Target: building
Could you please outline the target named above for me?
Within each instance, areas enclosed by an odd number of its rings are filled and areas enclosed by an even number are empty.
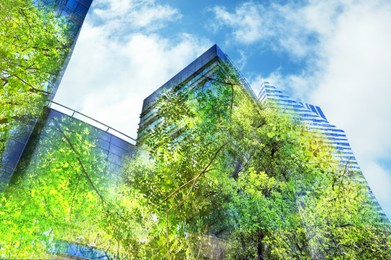
[[[78,35],[81,27],[84,21],[86,15],[91,5],[92,0],[38,0],[37,3],[38,6],[42,6],[44,8],[49,8],[56,11],[60,15],[70,21],[72,25],[72,32],[75,36],[74,42],[76,40]]]
[[[27,143],[26,150],[18,163],[16,169],[13,179],[16,179],[19,175],[23,175],[30,166],[28,165],[31,160],[39,163],[41,159],[37,151],[46,144],[49,138],[53,144],[61,141],[61,137],[50,135],[51,132],[59,132],[54,125],[55,121],[61,122],[62,127],[75,131],[82,129],[88,129],[87,140],[94,144],[93,153],[99,156],[99,161],[103,163],[105,175],[117,175],[127,158],[131,157],[135,151],[135,139],[109,126],[73,109],[52,101],[50,107],[45,107],[44,115],[37,123]]]
[[[336,148],[336,152],[335,156],[340,160],[341,166],[346,166],[351,169],[359,170],[359,168],[344,131],[329,123],[326,117],[320,107],[296,101],[292,99],[274,86],[267,82],[263,82],[258,98],[260,102],[272,104],[280,108],[284,113],[288,113],[294,118],[308,125],[310,129],[318,131],[327,137],[328,143]],[[360,180],[365,181],[362,176],[361,175]]]
[[[385,221],[388,222],[388,219],[366,181],[352,150],[345,132],[329,122],[320,107],[314,105],[296,101],[268,82],[263,82],[258,98],[259,102],[266,103],[273,106],[277,106],[282,112],[290,115],[295,119],[307,125],[309,129],[326,137],[326,142],[335,149],[334,153],[334,157],[338,159],[341,168],[343,168],[354,174],[355,180],[364,183],[367,187],[369,196],[372,198],[374,205]]]
[[[56,122],[61,122],[61,127],[75,132],[84,130],[88,132],[88,137],[85,141],[93,144],[92,152],[99,163],[100,168],[95,165],[98,172],[113,180],[124,164],[124,160],[133,154],[135,140],[128,136],[90,117],[57,103],[52,100],[60,84],[64,72],[68,64],[86,15],[93,0],[38,0],[33,2],[38,8],[54,12],[65,20],[69,26],[70,42],[70,47],[62,64],[58,64],[60,68],[59,72],[50,82],[46,82],[51,92],[46,105],[38,108],[43,110],[40,116],[29,118],[15,124],[6,139],[4,152],[0,156],[0,192],[4,191],[10,185],[18,179],[27,176],[34,167],[43,163],[42,150],[56,150],[64,140],[56,126]],[[79,258],[90,258],[109,259],[108,252],[68,240],[69,241],[57,241],[55,247],[51,249],[51,254]]]
[[[65,148],[68,150],[72,146],[76,147],[74,153],[84,153],[84,150],[77,146],[76,141],[91,144],[90,148],[86,149],[91,153],[82,156],[84,167],[89,167],[87,170],[90,178],[95,185],[102,189],[107,189],[117,184],[125,163],[127,159],[131,158],[135,151],[135,140],[128,136],[110,127],[83,114],[62,105],[53,102],[50,107],[45,108],[44,116],[38,120],[32,133],[30,136],[23,154],[18,162],[15,172],[10,182],[11,188],[19,185],[18,181],[22,180],[28,183],[31,176],[36,176],[36,169],[41,169],[38,177],[44,179],[47,172],[55,169],[49,167],[45,169],[44,165],[47,165],[48,155],[55,153],[54,158],[50,160],[49,164],[55,163],[59,156],[58,150]],[[113,259],[109,252],[84,244],[83,241],[77,241],[77,235],[73,240],[65,239],[60,241],[56,241],[55,247],[51,248],[51,254],[59,256],[65,256],[86,259]],[[62,178],[71,173],[76,174],[75,170],[70,168],[68,173],[64,172],[55,174],[55,178]],[[71,158],[66,161],[71,165],[78,162]],[[69,145],[64,139],[65,134],[73,144]],[[40,188],[33,183],[30,183],[32,189]],[[69,232],[74,228],[71,226],[67,226]],[[73,219],[79,219],[76,212]],[[93,222],[94,216],[89,216]],[[78,134],[81,138],[76,138]],[[55,185],[52,189],[56,189]],[[77,188],[73,188],[76,192]],[[79,233],[78,236],[83,235]]]
[[[284,113],[291,115],[294,119],[306,124],[311,130],[326,137],[326,142],[335,149],[334,157],[339,161],[341,167],[345,168],[352,173],[357,181],[364,183],[367,187],[368,193],[379,213],[386,222],[390,222],[389,221],[373,194],[364,177],[357,162],[344,131],[331,124],[327,119],[320,107],[296,101],[286,95],[279,89],[267,82],[262,83],[260,92],[258,96],[253,93],[252,89],[227,56],[216,44],[204,53],[144,100],[140,120],[137,139],[139,143],[142,143],[148,131],[160,122],[161,118],[156,113],[156,108],[155,104],[158,99],[165,91],[172,90],[176,92],[196,91],[199,87],[207,84],[207,82],[215,80],[216,73],[224,72],[224,64],[233,67],[241,84],[250,97],[256,102],[259,102],[277,107]]]
[[[52,100],[57,90],[69,61],[74,47],[76,43],[82,24],[92,2],[92,0],[40,0],[35,2],[38,7],[43,9],[54,10],[59,15],[65,18],[70,26],[71,43],[71,47],[58,74],[55,78],[53,82],[49,82],[51,93],[49,100]],[[37,122],[38,118],[30,118],[28,122],[24,121],[17,126],[11,131],[12,133],[7,138],[5,145],[5,149],[0,159],[0,190],[3,190],[12,177],[29,139]]]
[[[240,74],[238,69],[234,65],[229,58],[217,45],[214,45],[186,67],[167,82],[146,98],[144,99],[143,104],[138,131],[138,136],[137,138],[138,142],[142,142],[144,136],[147,131],[152,128],[161,120],[156,113],[155,103],[164,92],[170,90],[174,90],[180,92],[195,91],[197,87],[205,83],[214,79],[217,73],[225,70],[224,64],[227,64],[234,69],[237,75],[249,96],[253,97],[256,101],[256,96],[252,89],[245,79]]]

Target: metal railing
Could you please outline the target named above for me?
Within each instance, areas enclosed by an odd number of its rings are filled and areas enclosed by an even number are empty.
[[[135,145],[137,140],[124,133],[111,127],[110,126],[99,121],[93,118],[75,110],[59,103],[54,101],[49,101],[48,107],[59,112],[67,115],[71,117],[82,121],[99,129],[115,136],[131,144]],[[58,106],[62,108],[61,110],[57,108],[56,110],[56,106]],[[91,120],[93,123],[95,124],[91,124]]]

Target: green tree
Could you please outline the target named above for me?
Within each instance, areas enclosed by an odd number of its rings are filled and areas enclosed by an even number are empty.
[[[34,6],[32,0],[18,0],[12,1],[0,0],[0,157],[2,157],[5,147],[6,141],[16,137],[10,135],[17,135],[17,131],[10,131],[17,127],[22,128],[30,125],[32,120],[38,118],[46,101],[53,90],[55,80],[62,66],[70,44],[65,22],[60,20],[53,12],[41,10]]]
[[[299,259],[348,258],[364,259],[369,255],[386,259],[390,257],[390,228],[381,221],[368,196],[368,189],[355,179],[355,173],[340,166],[333,156],[333,150],[319,133],[314,132],[274,108],[261,106],[245,91],[234,70],[224,64],[211,76],[205,76],[194,89],[177,90],[163,94],[155,108],[160,121],[143,137],[142,152],[131,162],[125,180],[124,197],[132,201],[142,197],[136,207],[128,207],[127,212],[137,212],[139,216],[124,223],[118,218],[115,225],[127,227],[125,239],[122,233],[115,235],[130,258],[195,258],[223,256],[236,259],[278,259],[295,258]],[[144,232],[128,232],[135,226]]]
[[[37,134],[35,138],[36,145],[30,146],[29,156],[22,161],[13,181],[6,191],[0,194],[0,258],[38,258],[49,257],[59,241],[88,245],[105,250],[109,248],[114,251],[116,244],[114,239],[104,230],[107,210],[113,197],[112,191],[116,187],[115,175],[109,173],[106,167],[106,157],[102,150],[96,149],[96,138],[98,130],[82,122],[68,117],[51,117],[46,121],[41,133]]]
[[[104,161],[94,148],[94,141],[89,137],[95,130],[77,122],[60,121],[51,121],[51,126],[38,136],[43,140],[36,140],[39,148],[29,151],[30,160],[27,159],[19,165],[26,164],[27,171],[20,167],[15,183],[8,188],[6,192],[0,194],[0,257],[7,258],[44,257],[57,239],[105,247],[111,245],[111,241],[99,227],[106,206],[110,200],[108,183],[106,173],[103,169]],[[0,0],[0,151],[0,159],[6,149],[12,149],[8,142],[32,127],[40,117],[49,98],[55,90],[55,84],[70,47],[69,25],[50,9],[37,8],[38,1],[28,0]]]

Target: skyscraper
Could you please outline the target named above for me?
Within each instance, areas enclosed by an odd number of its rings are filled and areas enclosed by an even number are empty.
[[[165,91],[174,90],[180,92],[196,91],[197,86],[204,84],[205,82],[212,81],[216,74],[222,70],[224,70],[223,65],[228,64],[234,69],[246,91],[248,95],[252,97],[256,100],[256,96],[252,89],[245,79],[241,75],[229,58],[217,45],[214,45],[167,82],[146,98],[144,99],[138,131],[138,142],[142,141],[146,132],[161,120],[156,113],[155,103]]]
[[[165,91],[172,90],[175,92],[181,92],[198,91],[197,88],[215,80],[215,74],[219,72],[224,71],[223,64],[227,64],[234,68],[236,74],[245,90],[248,94],[255,102],[259,102],[277,107],[284,113],[288,114],[295,120],[305,124],[313,132],[324,136],[327,143],[334,148],[334,156],[339,162],[341,167],[353,174],[356,181],[366,184],[368,190],[368,194],[372,199],[374,205],[385,221],[389,221],[366,182],[354,155],[344,131],[329,123],[326,117],[320,107],[310,104],[303,103],[295,100],[286,95],[279,89],[267,82],[263,83],[258,97],[256,97],[251,87],[242,76],[226,54],[216,45],[214,45],[162,86],[145,99],[143,104],[138,131],[138,142],[142,143],[148,131],[160,122],[162,118],[156,113],[156,103],[159,98]]]
[[[299,102],[289,97],[280,90],[268,82],[264,81],[262,85],[258,98],[259,102],[266,103],[273,106],[277,106],[283,113],[287,113],[295,119],[307,125],[309,129],[316,133],[323,135],[330,146],[334,148],[334,155],[336,159],[338,159],[341,168],[344,168],[354,174],[355,180],[366,184],[369,196],[371,197],[374,205],[387,223],[388,219],[368,185],[355,157],[352,150],[347,137],[344,131],[331,124],[328,120],[320,107],[310,104]]]
[[[50,102],[31,104],[38,112],[33,114],[26,113],[27,117],[19,121],[20,118],[15,118],[12,127],[8,132],[0,133],[2,139],[5,135],[4,146],[0,153],[0,192],[4,191],[11,181],[28,176],[30,172],[43,162],[42,150],[47,152],[58,149],[58,144],[62,142],[59,130],[56,127],[57,122],[61,122],[62,127],[75,131],[80,130],[89,131],[89,136],[84,141],[90,140],[96,146],[93,152],[100,158],[101,164],[100,168],[107,176],[118,173],[123,164],[123,160],[132,154],[134,145],[128,142],[133,142],[129,137],[91,118],[54,102],[51,102],[60,84],[64,72],[70,59],[85,17],[93,0],[39,0],[32,1],[37,8],[46,12],[55,13],[54,19],[62,19],[68,26],[68,36],[66,57],[56,64],[56,73],[48,81],[40,83],[45,85],[48,92],[45,100]],[[58,243],[55,248],[51,248],[51,253],[69,256],[86,258],[107,256],[106,252],[82,245],[73,244],[74,240]],[[37,221],[34,215],[27,214],[28,221]],[[31,43],[26,42],[26,47],[30,48]],[[15,86],[9,85],[11,89]],[[1,241],[6,243],[11,241]],[[2,251],[0,255],[4,256]],[[30,61],[34,64],[34,60]]]
[[[62,76],[67,66],[83,22],[85,17],[92,2],[92,0],[40,0],[33,3],[39,8],[51,12],[55,12],[65,20],[69,26],[70,44],[71,45],[63,64],[57,64],[61,67],[58,73],[50,82],[46,82],[50,91],[49,100],[52,100],[56,92],[62,78]],[[38,118],[28,118],[19,123],[18,124],[16,119],[12,130],[5,134],[4,149],[0,155],[0,190],[4,189],[4,188],[12,177],[36,123],[37,123]]]
[[[198,226],[194,219],[200,219],[203,225],[201,232],[195,228],[190,231],[205,237],[210,236],[237,246],[233,251],[243,257],[262,259],[278,255],[277,260],[295,256],[316,259],[323,258],[327,255],[340,256],[347,254],[358,257],[356,247],[370,255],[376,252],[366,246],[375,240],[386,241],[385,237],[389,236],[389,222],[367,184],[355,158],[344,131],[331,124],[320,107],[294,100],[272,85],[265,81],[257,98],[226,55],[215,45],[144,100],[138,134],[138,143],[145,146],[157,162],[156,179],[164,179],[169,188],[162,193],[174,194],[166,207],[175,209],[173,216],[183,214],[176,223],[170,223],[170,227],[181,227],[181,222],[190,227]],[[181,209],[183,202],[187,204],[186,208],[192,210],[207,204],[202,214],[187,217],[185,209]],[[212,248],[219,248],[214,252],[223,252],[224,242],[212,243]],[[267,237],[275,240],[271,244],[262,240]],[[233,193],[223,191],[231,185]],[[217,194],[224,198],[223,202],[216,198]],[[380,249],[383,254],[389,251]],[[274,254],[274,250],[283,252]]]

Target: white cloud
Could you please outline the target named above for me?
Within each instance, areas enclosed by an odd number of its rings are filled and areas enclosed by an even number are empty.
[[[124,34],[128,30],[132,30],[155,31],[165,26],[167,22],[171,22],[180,19],[181,15],[178,10],[168,5],[157,4],[155,0],[118,0],[114,1],[108,0],[95,1],[92,7],[92,11],[89,15],[90,21],[95,23],[118,35]]]
[[[236,9],[234,13],[230,13],[224,8],[220,6],[215,6],[212,10],[215,14],[219,25],[223,26],[224,25],[228,26],[232,28],[233,34],[236,40],[243,43],[250,44],[260,40],[266,37],[268,37],[269,31],[263,30],[263,26],[262,26],[265,21],[261,15],[262,6],[250,3],[246,3]]]
[[[212,45],[205,40],[199,40],[188,34],[177,35],[176,39],[168,39],[150,31],[146,32],[126,31],[129,24],[122,21],[118,22],[117,17],[133,6],[127,1],[112,1],[105,11],[104,6],[98,1],[99,15],[106,18],[105,24],[99,24],[94,16],[88,16],[84,24],[68,68],[56,96],[55,100],[86,114],[123,132],[135,137],[141,111],[143,99],[149,95],[209,47]],[[171,8],[158,6],[152,1],[142,1],[148,4],[140,7],[141,12],[150,14]],[[159,19],[152,20],[146,16],[146,21],[140,22],[140,26],[147,24],[153,27],[155,23],[162,23]],[[109,28],[114,24],[121,33],[119,36]],[[149,7],[149,12],[143,9]],[[151,3],[156,9],[152,8]]]
[[[364,172],[371,173],[366,175],[366,179],[369,185],[377,189],[373,191],[376,197],[381,204],[383,209],[388,215],[390,218],[391,206],[391,198],[389,190],[391,186],[391,180],[389,172],[388,172],[377,163],[369,162],[362,166],[362,169]]]
[[[215,6],[212,10],[215,16],[216,30],[225,26],[231,29],[233,37],[237,42],[246,45],[267,43],[268,48],[272,48],[276,51],[285,51],[291,56],[295,58],[301,58],[309,55],[310,48],[307,47],[313,43],[309,40],[316,29],[310,30],[309,29],[303,31],[301,28],[306,25],[304,9],[297,12],[292,12],[293,5],[286,5],[272,4],[266,7],[262,4],[254,2],[246,2],[237,7],[232,13],[222,6]],[[319,21],[315,28],[322,28],[326,24]],[[325,12],[323,16],[332,15]]]
[[[338,18],[334,31],[318,49],[323,52],[324,57],[320,62],[317,77],[318,82],[317,87],[310,95],[310,99],[322,106],[333,123],[346,130],[354,151],[359,160],[365,175],[372,187],[381,204],[385,205],[391,218],[391,191],[390,187],[391,181],[391,173],[382,168],[377,162],[382,159],[390,160],[391,150],[391,122],[390,118],[391,112],[391,105],[389,101],[391,97],[391,75],[388,71],[391,67],[391,36],[388,31],[391,23],[391,4],[383,5],[378,5],[371,2],[345,6],[344,12]]]

